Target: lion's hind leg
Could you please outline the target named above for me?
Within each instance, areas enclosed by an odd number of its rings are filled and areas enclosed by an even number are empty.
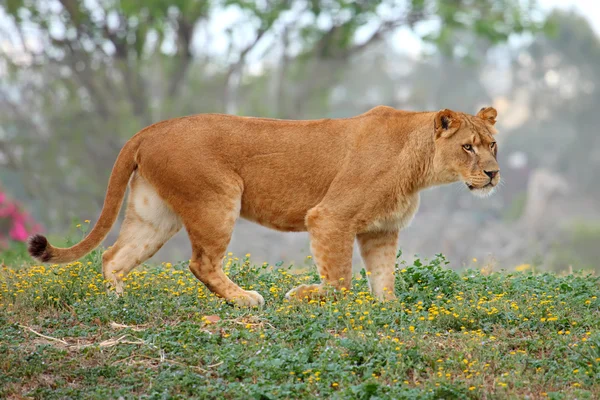
[[[245,290],[230,280],[223,270],[223,259],[232,235],[235,223],[240,213],[242,193],[238,185],[223,183],[220,191],[207,191],[199,194],[198,201],[182,201],[179,205],[182,210],[183,221],[191,242],[193,255],[189,267],[191,271],[207,288],[218,296],[242,306],[258,306],[264,304],[264,298],[255,291]]]
[[[182,225],[179,217],[158,195],[152,186],[136,173],[132,179],[130,186],[131,190],[127,206],[125,218],[116,243],[103,254],[103,276],[119,295],[123,292],[123,278],[134,268],[154,255],[176,232],[180,230]]]

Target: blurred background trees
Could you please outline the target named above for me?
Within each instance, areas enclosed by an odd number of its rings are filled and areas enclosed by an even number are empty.
[[[529,229],[530,224],[544,224],[526,213],[539,206],[528,193],[531,173],[541,167],[568,181],[582,202],[574,210],[596,216],[599,193],[593,184],[593,171],[598,169],[600,146],[593,127],[594,109],[598,103],[598,38],[582,16],[561,12],[545,15],[533,1],[493,0],[377,0],[373,1],[167,0],[138,1],[130,0],[6,0],[0,7],[0,179],[12,195],[22,200],[51,232],[64,235],[74,218],[92,219],[99,214],[110,169],[123,143],[141,128],[159,120],[196,113],[216,112],[295,119],[351,116],[380,104],[406,109],[454,108],[471,112],[488,103],[499,109],[502,164],[514,165],[499,196],[483,203],[455,190],[444,188],[425,195],[422,213],[402,239],[404,248],[426,254],[444,251],[459,265],[490,254],[506,263],[548,252],[561,235],[540,236],[544,228]],[[298,259],[306,247],[306,236],[275,233],[241,222],[232,247],[244,252],[256,249],[267,261]],[[459,238],[485,229],[489,237],[476,248],[465,248]],[[165,257],[187,257],[185,240],[179,238],[161,254]],[[511,244],[521,236],[536,244],[534,252]],[[561,222],[575,218],[561,204]]]

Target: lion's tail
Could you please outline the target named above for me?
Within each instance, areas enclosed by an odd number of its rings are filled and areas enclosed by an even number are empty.
[[[125,144],[118,156],[113,168],[109,181],[102,212],[96,224],[86,237],[80,243],[68,248],[58,248],[51,245],[43,235],[34,235],[28,239],[28,253],[38,261],[56,263],[65,263],[78,260],[97,247],[106,237],[117,218],[125,195],[128,182],[131,175],[137,166],[135,159],[139,141],[134,137]]]

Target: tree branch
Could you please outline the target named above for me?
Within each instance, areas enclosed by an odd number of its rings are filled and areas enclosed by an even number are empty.
[[[191,42],[195,27],[194,23],[189,23],[183,18],[179,18],[177,22],[178,28],[177,32],[179,41],[178,48],[179,58],[177,68],[173,75],[171,80],[170,80],[167,93],[171,97],[177,93],[181,84],[185,77],[192,59],[191,46]]]
[[[227,112],[232,113],[236,111],[234,106],[230,107],[233,103],[234,89],[231,82],[233,75],[239,71],[245,62],[247,54],[256,46],[264,35],[270,28],[273,24],[270,24],[263,28],[259,29],[254,40],[240,52],[237,62],[231,64],[226,73],[225,78],[224,102]]]
[[[423,12],[414,13],[414,12],[386,21],[382,21],[378,28],[363,42],[359,44],[355,44],[346,48],[339,49],[337,53],[326,54],[325,49],[329,47],[330,43],[335,37],[337,33],[345,24],[333,25],[329,30],[325,32],[315,47],[313,51],[319,58],[340,58],[342,59],[357,53],[365,49],[376,42],[382,39],[389,32],[401,26],[406,25],[412,26],[416,22],[427,18],[429,16]]]

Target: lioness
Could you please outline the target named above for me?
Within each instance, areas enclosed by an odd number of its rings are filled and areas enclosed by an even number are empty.
[[[189,267],[193,274],[218,296],[249,306],[264,304],[263,297],[258,292],[242,290],[223,273],[222,263],[236,220],[241,217],[281,231],[309,231],[313,255],[323,282],[294,288],[286,295],[299,298],[323,294],[327,283],[339,291],[351,284],[353,243],[356,238],[369,275],[370,288],[376,297],[385,300],[394,299],[394,266],[399,231],[411,221],[419,206],[419,192],[427,187],[461,181],[476,195],[491,194],[500,180],[495,133],[496,110],[490,107],[482,109],[474,116],[445,109],[438,112],[407,112],[384,106],[379,106],[352,118],[311,120],[283,120],[212,114],[203,114],[162,121],[141,130],[124,145],[113,167],[102,212],[95,226],[81,242],[70,248],[52,247],[44,236],[36,235],[29,239],[29,253],[41,262],[63,263],[75,261],[94,249],[103,241],[117,218],[129,181],[130,189],[125,219],[116,243],[103,254],[103,275],[121,294],[123,290],[123,277],[158,251],[184,225],[191,241],[193,252]]]

